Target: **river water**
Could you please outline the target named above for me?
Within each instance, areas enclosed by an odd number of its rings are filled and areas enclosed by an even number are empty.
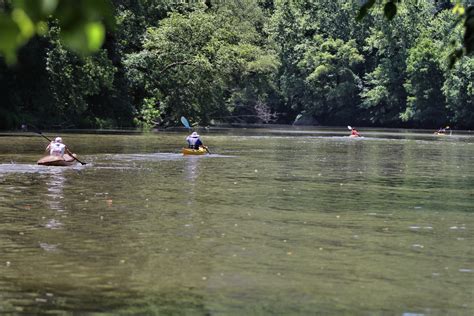
[[[470,135],[434,136],[427,132],[386,130],[365,132],[362,139],[346,138],[347,130],[233,129],[200,132],[212,155],[184,158],[180,153],[185,131],[129,134],[62,134],[64,140],[87,166],[49,167],[35,165],[46,144],[44,138],[28,133],[0,134],[0,314],[21,315],[65,315],[75,313],[93,315],[282,315],[307,314],[474,315],[474,137]]]

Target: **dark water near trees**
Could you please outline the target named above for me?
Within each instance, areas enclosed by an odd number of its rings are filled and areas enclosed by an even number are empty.
[[[163,133],[127,135],[62,134],[63,138],[87,165],[71,167],[44,167],[35,165],[46,144],[41,137],[22,134],[0,136],[0,314],[67,314],[75,312],[95,314],[198,314],[226,315],[259,314],[379,314],[470,315],[474,313],[474,137],[468,135],[436,136],[408,131],[371,131],[359,140],[343,137],[348,131],[260,130],[224,130],[202,135],[213,155],[203,157],[183,157],[179,154],[185,133]]]

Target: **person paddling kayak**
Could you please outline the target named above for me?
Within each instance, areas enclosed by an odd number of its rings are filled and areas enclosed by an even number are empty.
[[[435,133],[436,134],[446,134],[449,130],[449,132],[451,131],[449,126],[447,126],[444,128],[442,127],[438,129]]]
[[[46,151],[49,151],[49,154],[52,156],[60,156],[60,157],[64,156],[65,153],[67,149],[67,147],[63,142],[61,137],[57,137],[46,147]]]
[[[351,128],[351,133],[350,137],[359,137],[361,136],[359,132],[354,128]]]
[[[191,135],[187,136],[186,140],[188,144],[188,148],[192,149],[196,149],[196,150],[203,146],[203,144],[199,137],[198,133],[197,132],[193,132]]]

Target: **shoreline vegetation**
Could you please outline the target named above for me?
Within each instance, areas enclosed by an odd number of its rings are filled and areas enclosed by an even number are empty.
[[[450,65],[450,55],[462,41],[465,27],[459,21],[460,4],[470,13],[469,1],[460,1],[454,9],[450,1],[404,1],[398,2],[390,19],[385,19],[381,6],[367,9],[362,19],[357,19],[362,3],[358,0],[302,0],[163,1],[153,0],[126,1],[122,0],[98,1],[94,8],[87,2],[81,3],[73,10],[62,1],[53,13],[36,11],[28,17],[30,7],[14,7],[18,3],[6,0],[0,3],[1,20],[6,24],[10,14],[15,17],[21,12],[25,13],[21,21],[36,26],[36,33],[27,28],[18,28],[18,37],[29,30],[31,39],[23,42],[14,55],[6,44],[0,47],[0,87],[2,101],[0,112],[0,130],[16,130],[23,124],[37,126],[42,129],[121,129],[166,130],[178,125],[180,116],[186,116],[193,125],[217,127],[224,124],[236,127],[248,124],[272,124],[337,127],[349,124],[360,127],[436,129],[449,125],[455,130],[469,130],[474,128],[474,57],[461,53],[454,65]],[[79,50],[88,46],[94,53]],[[83,35],[70,30],[85,30]],[[90,41],[77,42],[82,37]]]
[[[285,124],[248,124],[240,123],[238,124],[222,124],[210,126],[195,126],[191,129],[198,131],[203,134],[211,135],[217,133],[228,131],[233,131],[239,134],[239,131],[246,132],[254,131],[266,134],[278,133],[281,131],[290,133],[306,135],[333,136],[342,136],[350,134],[345,126],[297,126]],[[179,125],[163,128],[159,127],[150,129],[146,129],[133,127],[127,128],[108,128],[104,129],[82,128],[74,128],[66,129],[54,128],[41,130],[44,134],[65,134],[118,135],[137,135],[156,134],[158,137],[160,133],[189,133],[189,129]],[[423,128],[400,128],[396,127],[392,128],[358,126],[357,129],[366,136],[378,134],[384,134],[403,135],[410,134],[428,136],[436,136],[436,130]],[[0,137],[9,136],[39,136],[32,130],[11,129],[13,130],[0,130]],[[466,129],[452,130],[451,134],[448,133],[447,136],[474,136],[474,130]]]

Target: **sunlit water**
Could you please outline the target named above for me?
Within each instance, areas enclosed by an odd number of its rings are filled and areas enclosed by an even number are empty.
[[[35,165],[46,145],[43,138],[29,134],[0,135],[0,314],[64,314],[75,313],[122,315],[188,314],[197,315],[385,314],[394,315],[474,315],[474,137],[467,135],[443,137],[411,132],[374,131],[357,140],[343,137],[348,131],[256,130],[224,130],[211,133],[201,132],[213,155],[199,157],[184,157],[179,153],[185,134],[177,132],[124,135],[62,134],[63,138],[87,165],[70,167],[47,167]]]

